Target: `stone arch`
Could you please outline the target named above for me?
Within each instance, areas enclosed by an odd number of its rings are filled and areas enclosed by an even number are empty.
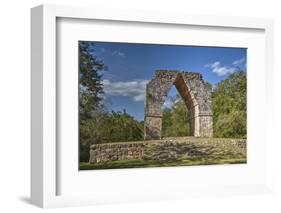
[[[212,111],[211,106],[211,85],[203,80],[201,73],[172,71],[166,70],[158,70],[152,80],[148,82],[146,89],[145,120],[144,118],[144,139],[147,140],[161,139],[162,119],[162,106],[167,97],[168,92],[174,84],[185,103],[190,115],[189,125],[190,123],[190,132],[192,136],[201,137],[213,137]]]

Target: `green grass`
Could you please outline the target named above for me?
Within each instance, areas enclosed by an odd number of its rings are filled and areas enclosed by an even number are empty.
[[[80,170],[84,170],[105,169],[111,169],[132,168],[139,168],[160,167],[182,166],[204,165],[219,164],[237,164],[246,163],[246,158],[231,158],[229,159],[200,160],[180,160],[168,162],[158,162],[154,161],[134,160],[115,161],[99,163],[92,164],[86,163],[84,162],[80,163]]]

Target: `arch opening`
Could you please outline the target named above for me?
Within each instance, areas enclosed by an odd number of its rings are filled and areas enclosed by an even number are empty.
[[[161,138],[163,111],[162,107],[167,97],[168,93],[173,86],[174,85],[188,112],[189,116],[188,125],[189,123],[189,135],[199,137],[212,137],[212,124],[211,101],[211,89],[207,83],[202,80],[201,74],[197,73],[170,71],[157,71],[155,77],[147,84],[146,95],[145,117],[144,128],[144,139],[149,140]]]
[[[165,101],[162,107],[162,123],[161,136],[162,138],[169,137],[177,137],[190,136],[189,112],[189,111],[177,90],[175,86],[173,85],[168,93]]]
[[[196,104],[190,93],[189,89],[186,83],[180,74],[178,74],[172,86],[166,94],[164,103],[162,107],[162,120],[161,137],[173,137],[190,136],[194,136],[194,118],[194,112],[195,112],[194,108]]]

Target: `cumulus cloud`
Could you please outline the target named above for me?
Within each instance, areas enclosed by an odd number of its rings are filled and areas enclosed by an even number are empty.
[[[174,97],[176,96],[168,96],[165,101],[162,107],[163,108],[172,108],[173,105],[177,103],[181,100],[181,97],[179,96]],[[176,107],[175,105],[174,107]]]
[[[114,50],[109,50],[104,48],[100,48],[100,52],[103,53],[109,54],[113,56],[121,57],[125,57],[126,56],[125,53],[124,53],[120,51]]]
[[[168,97],[167,97],[163,105],[163,108],[171,108],[173,104],[173,102],[172,98]]]
[[[235,72],[235,68],[234,67],[224,66],[218,61],[215,62],[211,64],[207,64],[204,66],[212,69],[212,72],[216,73],[218,76],[222,76],[233,73]]]
[[[124,57],[125,57],[125,54],[123,52],[119,51],[113,51],[112,54],[113,56]]]
[[[103,80],[104,89],[105,93],[106,94],[114,96],[123,96],[130,97],[135,101],[144,101],[145,97],[146,84],[149,82],[146,80],[138,80],[123,82],[121,81],[115,82],[108,80]]]
[[[241,65],[245,62],[245,57],[242,58],[237,60],[235,60],[232,64],[237,67]]]

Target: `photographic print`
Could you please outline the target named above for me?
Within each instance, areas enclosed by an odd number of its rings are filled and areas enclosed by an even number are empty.
[[[221,164],[240,164],[247,162],[246,150],[247,122],[247,48],[190,46],[184,45],[149,44],[110,42],[78,41],[79,61],[79,170],[138,168],[174,166],[187,166]]]

